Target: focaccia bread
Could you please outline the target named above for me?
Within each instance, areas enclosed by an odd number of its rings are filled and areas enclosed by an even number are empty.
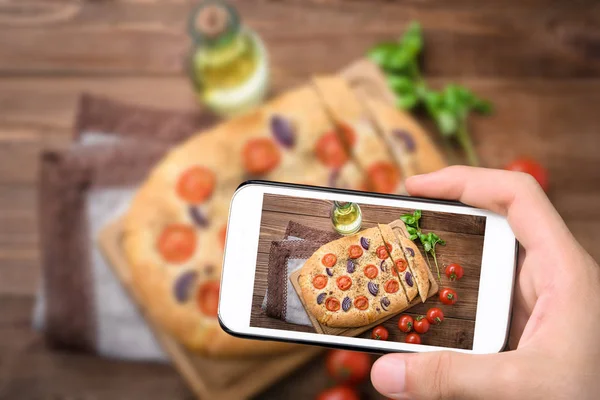
[[[323,325],[331,327],[358,327],[367,325],[386,316],[395,314],[405,309],[417,294],[417,290],[406,290],[406,282],[412,282],[412,277],[405,279],[405,272],[399,273],[395,263],[390,254],[394,253],[397,257],[396,262],[401,259],[407,264],[402,252],[398,253],[394,251],[399,245],[395,237],[385,239],[378,226],[328,243],[317,250],[302,267],[299,280],[303,298],[308,311]],[[419,269],[416,273],[423,275],[418,278],[428,280],[428,271]]]
[[[248,341],[231,337],[220,329],[217,318],[217,307],[228,207],[234,190],[244,180],[254,177],[279,181],[338,187],[356,188],[362,178],[337,138],[333,122],[329,120],[313,88],[307,86],[292,91],[257,110],[219,125],[207,132],[194,136],[171,151],[153,170],[134,198],[124,221],[124,249],[130,265],[132,282],[149,314],[167,331],[192,350],[212,356],[229,356],[277,352],[294,347],[288,344]]]

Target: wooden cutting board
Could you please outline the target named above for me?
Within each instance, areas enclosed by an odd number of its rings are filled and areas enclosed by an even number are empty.
[[[382,318],[368,325],[356,328],[334,328],[325,326],[319,323],[315,317],[309,312],[303,298],[300,285],[298,280],[301,272],[300,269],[290,275],[290,280],[300,299],[308,315],[311,322],[317,333],[333,335],[337,335],[353,337],[361,334],[397,315],[411,308],[416,305],[421,304],[421,300],[418,296],[410,302],[408,306],[394,314]],[[396,220],[388,224],[397,236],[401,235],[408,238],[410,234],[406,231],[405,224],[400,220]],[[433,296],[438,292],[439,288],[438,284],[432,272],[428,269],[430,288],[427,297],[429,298]]]
[[[162,330],[158,324],[146,313],[139,296],[131,282],[131,277],[126,259],[122,250],[122,221],[118,220],[104,227],[98,237],[98,244],[109,264],[144,316],[158,341],[192,390],[198,398],[216,400],[235,400],[247,398],[259,392],[293,371],[323,351],[321,347],[301,346],[296,350],[286,354],[260,357],[221,359],[213,359],[199,356],[187,350],[173,338]]]

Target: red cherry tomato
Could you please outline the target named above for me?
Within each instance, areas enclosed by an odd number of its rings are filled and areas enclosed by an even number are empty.
[[[315,276],[312,281],[313,285],[316,289],[322,289],[327,285],[328,281],[328,280],[327,276],[321,274]]]
[[[517,159],[507,165],[504,169],[508,170],[522,172],[527,173],[535,178],[535,179],[540,185],[544,191],[547,191],[549,186],[548,179],[548,174],[546,169],[542,165],[535,161],[531,159],[525,158],[520,158],[522,159]]]
[[[322,259],[322,264],[326,266],[327,267],[332,267],[336,264],[337,260],[337,256],[336,255],[332,253],[327,253],[329,254],[325,254]]]
[[[360,397],[356,389],[345,386],[338,386],[330,388],[324,390],[317,396],[316,400],[359,400]]]
[[[457,280],[462,278],[464,273],[463,267],[458,264],[452,263],[454,264],[450,264],[446,267],[445,272],[446,276],[452,281]]]
[[[376,266],[372,264],[368,264],[364,269],[364,273],[367,278],[372,279],[376,278],[378,274],[379,270]]]
[[[391,193],[395,192],[400,181],[401,177],[399,170],[394,164],[387,162],[377,162],[368,167],[367,174],[370,185],[374,191],[382,193]]]
[[[430,323],[434,325],[438,325],[442,323],[444,319],[444,315],[441,309],[436,307],[432,308],[430,308],[427,312],[427,319]]]
[[[197,244],[196,233],[194,229],[190,226],[182,224],[170,224],[165,227],[160,234],[157,240],[156,245],[158,251],[161,255],[163,259],[170,263],[181,263],[188,260],[192,256],[196,249]]]
[[[329,350],[326,356],[326,366],[329,376],[336,380],[337,382],[347,384],[357,384],[365,380],[369,375],[372,363],[372,360],[370,354],[345,350]]]
[[[361,246],[357,245],[351,245],[349,248],[349,258],[354,259],[361,257],[363,254],[363,250]]]
[[[316,142],[314,150],[318,159],[325,165],[332,168],[340,168],[349,160],[349,156],[342,142],[337,136],[336,132],[330,132],[325,134]]]
[[[411,331],[412,330],[414,325],[414,321],[412,317],[409,315],[404,314],[406,315],[401,315],[398,324],[399,329],[403,332],[407,333]]]
[[[406,343],[417,344],[421,344],[421,339],[419,335],[415,333],[411,333],[407,335],[405,341]]]
[[[186,201],[193,204],[199,204],[205,201],[213,192],[216,182],[216,176],[210,169],[200,166],[195,166],[189,168],[180,175],[176,185],[176,191],[181,198]]]
[[[418,316],[415,321],[414,324],[414,328],[415,332],[422,334],[426,333],[429,329],[430,325],[429,322],[425,316]]]
[[[252,174],[264,174],[272,170],[279,164],[281,157],[280,151],[275,143],[271,139],[265,138],[258,138],[254,139],[250,139],[243,148],[242,158],[246,171]]]
[[[348,276],[344,275],[337,278],[336,283],[339,289],[343,291],[348,290],[352,285],[352,279]]]
[[[448,288],[445,288],[440,291],[439,297],[440,301],[444,304],[449,305],[455,304],[458,299],[457,293],[452,289]]]
[[[375,327],[372,332],[372,338],[378,340],[387,340],[389,336],[389,332],[388,331],[384,326],[380,325],[376,327]]]
[[[197,296],[197,302],[201,312],[207,316],[216,317],[218,312],[218,305],[220,286],[220,281],[207,281],[201,285],[198,289]]]

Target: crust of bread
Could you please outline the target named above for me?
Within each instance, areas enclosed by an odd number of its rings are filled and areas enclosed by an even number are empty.
[[[422,303],[426,301],[430,286],[428,271],[428,266],[423,256],[417,246],[410,240],[402,236],[396,236],[400,244],[401,245],[416,283]],[[414,252],[414,256],[412,256],[408,248],[411,248]]]

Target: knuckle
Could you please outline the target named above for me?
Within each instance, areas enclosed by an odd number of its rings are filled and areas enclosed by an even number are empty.
[[[450,379],[450,372],[452,368],[452,355],[446,352],[442,352],[436,357],[432,358],[429,370],[433,372],[433,378],[431,382],[432,386],[432,392],[440,399],[447,399],[452,398]]]

